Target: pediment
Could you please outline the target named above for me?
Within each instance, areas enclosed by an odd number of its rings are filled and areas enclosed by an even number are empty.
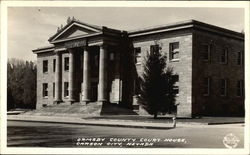
[[[72,38],[79,36],[89,35],[90,34],[97,33],[102,31],[101,27],[90,26],[90,25],[82,23],[76,21],[72,21],[74,22],[69,23],[53,36],[48,40],[51,42],[58,40]]]

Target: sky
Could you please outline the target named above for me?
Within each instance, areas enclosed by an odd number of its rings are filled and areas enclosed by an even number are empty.
[[[69,16],[77,19],[83,22],[95,25],[104,26],[121,30],[133,30],[147,27],[160,25],[193,19],[232,30],[240,32],[244,29],[244,10],[240,8],[173,8],[168,7],[156,8],[150,7],[146,8],[127,7],[129,8],[121,7],[48,7],[9,7],[7,20],[8,28],[8,54],[7,52],[8,58],[14,58],[35,61],[36,59],[36,55],[32,53],[32,50],[41,47],[49,45],[48,40],[49,37],[56,33],[57,29],[61,24],[66,25],[66,21]]]

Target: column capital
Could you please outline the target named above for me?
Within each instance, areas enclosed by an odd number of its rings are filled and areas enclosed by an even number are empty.
[[[67,50],[69,53],[73,53],[74,50],[72,48],[68,48]]]

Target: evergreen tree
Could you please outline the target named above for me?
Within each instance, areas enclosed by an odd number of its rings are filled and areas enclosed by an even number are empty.
[[[160,112],[164,114],[169,113],[173,113],[175,110],[175,95],[173,89],[174,84],[175,82],[173,76],[173,70],[166,66],[166,60],[167,60],[166,56],[161,55],[159,46],[155,45],[150,49],[150,53],[147,53],[144,62],[146,63],[142,65],[144,70],[140,81],[140,94],[138,97],[138,101],[139,103],[149,114],[154,115],[154,118],[157,118],[157,114]]]

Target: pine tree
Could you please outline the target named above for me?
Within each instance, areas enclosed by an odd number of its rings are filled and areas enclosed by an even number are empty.
[[[144,69],[140,82],[140,94],[138,97],[138,101],[139,103],[149,114],[154,115],[154,118],[157,118],[158,113],[160,112],[164,114],[174,112],[175,108],[175,95],[173,91],[173,86],[175,82],[173,78],[173,70],[166,66],[166,60],[167,60],[166,56],[161,55],[160,53],[160,49],[158,45],[155,46],[152,46],[151,50],[150,48],[150,53],[147,52],[144,62],[146,63],[143,65]]]

